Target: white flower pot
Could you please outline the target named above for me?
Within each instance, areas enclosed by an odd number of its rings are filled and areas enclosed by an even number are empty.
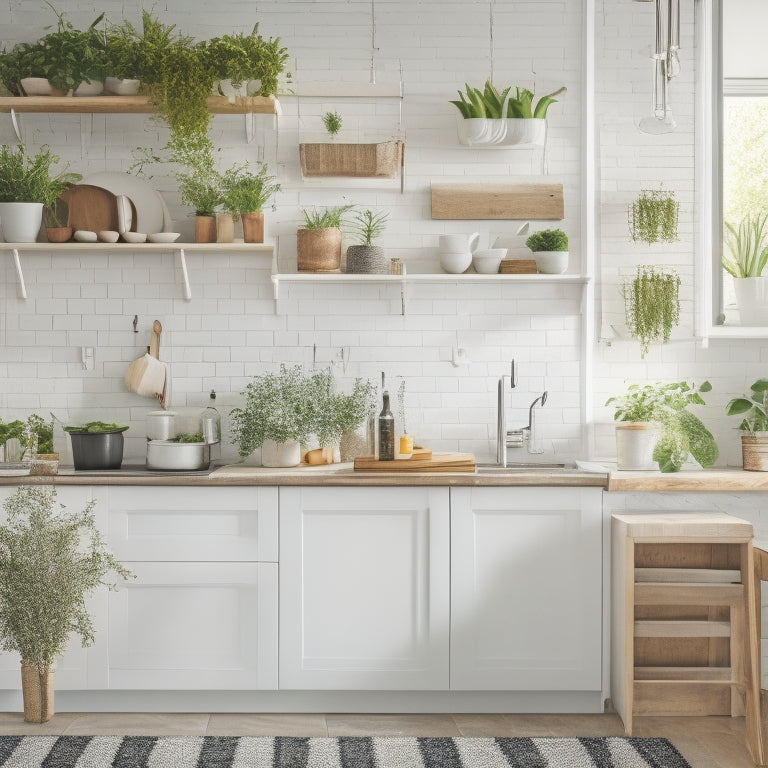
[[[104,84],[104,92],[109,94],[118,95],[135,95],[139,92],[140,82],[138,79],[121,79],[113,77],[106,77]]]
[[[536,262],[539,273],[546,274],[562,274],[567,270],[569,261],[569,251],[533,251],[533,257]]]
[[[0,226],[5,242],[12,242],[25,243],[36,242],[42,222],[43,208],[43,203],[15,202],[0,203]]]
[[[768,277],[751,277],[747,278],[734,278],[734,284],[735,292],[741,323],[745,326],[753,325],[757,326],[768,325]]]
[[[506,129],[501,145],[529,144],[537,146],[543,146],[545,142],[546,132],[546,123],[545,119],[539,118],[508,118],[504,120]]]
[[[299,441],[290,441],[283,443],[278,443],[272,440],[266,439],[262,445],[261,454],[262,465],[265,467],[290,467],[299,465],[301,462],[301,451]]]
[[[94,80],[90,82],[82,81],[74,91],[74,96],[80,97],[89,96],[98,96],[102,94],[104,90],[104,84],[100,81]]]
[[[28,77],[24,78],[21,78],[20,83],[23,90],[27,96],[48,96],[52,95],[52,88],[48,79],[40,77]]]
[[[660,429],[656,424],[641,422],[617,422],[615,426],[616,430],[617,456],[617,466],[619,470],[658,470],[658,463],[652,459],[654,448],[660,437]]]

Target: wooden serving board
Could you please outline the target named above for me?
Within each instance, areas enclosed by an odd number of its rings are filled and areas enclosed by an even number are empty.
[[[431,186],[432,219],[514,219],[559,220],[564,219],[563,185],[558,183],[500,183],[486,182],[464,183],[433,182]]]
[[[433,453],[429,458],[419,458],[415,457],[409,460],[380,461],[373,456],[358,456],[354,461],[354,471],[422,472],[473,472],[475,468],[475,455],[470,453]]]
[[[535,259],[505,259],[500,262],[499,274],[538,274],[537,265]]]
[[[74,230],[83,230],[97,232],[104,230],[113,231],[118,231],[118,218],[116,197],[112,192],[100,187],[84,184],[71,185],[60,197],[67,203],[69,210],[67,224]]]

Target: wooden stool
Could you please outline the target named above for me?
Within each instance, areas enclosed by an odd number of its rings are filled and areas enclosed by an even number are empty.
[[[611,691],[614,706],[623,720],[627,735],[631,735],[633,715],[746,715],[747,744],[755,763],[763,765],[764,754],[759,707],[759,640],[755,610],[754,564],[752,543],[753,529],[749,522],[721,513],[653,513],[616,514],[612,516],[612,636]]]

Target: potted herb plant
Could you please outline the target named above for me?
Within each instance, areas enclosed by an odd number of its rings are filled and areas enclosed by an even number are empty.
[[[711,391],[711,384],[706,380],[697,389],[693,383],[681,382],[630,385],[624,395],[610,398],[605,405],[613,405],[615,409],[618,469],[653,470],[656,463],[661,472],[675,472],[680,470],[690,455],[703,467],[712,466],[719,455],[714,438],[697,416],[688,410],[688,406],[705,404],[701,394]]]
[[[625,313],[628,330],[632,337],[639,340],[641,347],[641,357],[645,357],[652,342],[658,341],[665,343],[669,341],[672,329],[678,324],[680,315],[679,293],[680,281],[679,274],[673,269],[638,264],[635,275],[632,279],[624,282],[621,288],[625,306]]]
[[[569,243],[567,235],[561,229],[545,229],[533,233],[526,239],[525,244],[532,252],[539,272],[546,274],[562,274],[567,270],[569,259]]]
[[[318,272],[338,270],[340,266],[342,237],[341,227],[344,215],[354,207],[347,205],[301,211],[305,222],[297,231],[297,271]]]
[[[754,471],[768,471],[768,379],[758,379],[750,386],[750,394],[730,400],[726,406],[727,415],[740,415],[742,419],[738,428],[743,434],[741,434],[743,469]]]
[[[199,146],[187,146],[180,142],[173,142],[175,146],[172,156],[173,161],[186,166],[187,170],[176,172],[175,177],[179,185],[180,197],[182,204],[191,206],[194,210],[195,218],[194,238],[196,243],[208,243],[216,241],[216,209],[221,205],[223,197],[223,183],[221,175],[214,167],[211,142],[207,137],[203,137]]]
[[[645,242],[649,244],[660,242],[676,242],[678,238],[679,203],[675,199],[674,191],[643,189],[629,208],[629,223],[632,240]]]
[[[332,141],[334,139],[341,129],[343,120],[341,115],[335,111],[327,111],[322,117],[323,124]]]
[[[351,246],[347,249],[346,272],[351,273],[382,274],[389,274],[389,266],[384,254],[383,248],[373,245],[373,241],[379,237],[385,229],[389,214],[385,212],[375,212],[368,209],[356,212],[353,223],[354,231],[358,238],[360,244]]]
[[[262,208],[269,198],[280,190],[280,184],[276,182],[275,177],[268,174],[267,164],[260,163],[258,169],[254,174],[246,164],[237,165],[225,171],[221,178],[222,188],[222,202],[224,209],[232,214],[235,220],[242,219],[244,242],[257,243],[264,243],[264,217]]]
[[[722,258],[722,266],[733,278],[741,325],[768,325],[768,276],[763,275],[768,259],[768,213],[749,213],[735,225],[731,222],[724,222],[724,250]]]
[[[54,715],[54,671],[56,661],[65,650],[71,634],[75,631],[80,637],[84,648],[94,643],[94,627],[84,600],[100,586],[114,587],[110,574],[126,579],[134,576],[107,549],[95,522],[94,513],[95,500],[91,500],[81,512],[71,512],[57,508],[56,490],[37,487],[20,487],[3,504],[6,520],[0,528],[0,640],[4,649],[20,654],[25,721],[39,723],[47,722]]]
[[[43,146],[33,155],[29,154],[22,143],[14,147],[3,143],[0,147],[0,225],[6,242],[35,242],[41,227],[44,207],[52,211],[58,197],[68,186],[82,178],[77,174],[63,172],[55,174],[51,168],[61,159],[52,153],[48,146]]]

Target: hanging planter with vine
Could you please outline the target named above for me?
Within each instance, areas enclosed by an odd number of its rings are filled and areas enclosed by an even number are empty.
[[[647,354],[651,343],[658,341],[665,343],[669,341],[672,329],[678,325],[680,314],[679,289],[681,281],[679,275],[674,269],[638,264],[634,278],[624,282],[622,286],[627,326],[632,337],[640,341],[642,359]]]
[[[679,203],[675,200],[674,192],[661,190],[643,189],[633,202],[629,210],[629,223],[632,240],[645,242],[649,244],[660,242],[676,242],[678,238]]]

